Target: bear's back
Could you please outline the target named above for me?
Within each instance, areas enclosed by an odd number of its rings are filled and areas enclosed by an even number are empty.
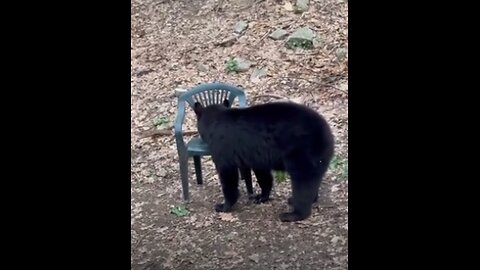
[[[219,106],[210,106],[205,109],[199,125],[203,138],[210,146],[212,153],[217,162],[225,162],[246,165],[253,168],[267,168],[272,165],[276,167],[285,155],[301,152],[314,159],[319,159],[333,151],[333,137],[327,122],[315,111],[305,106],[293,103],[280,103],[276,102],[253,106],[245,108],[233,108],[229,109]]]
[[[319,151],[325,147],[333,144],[333,138],[330,127],[325,119],[318,113],[312,109],[306,106],[294,103],[290,103],[274,102],[243,108],[224,110],[225,119],[233,124],[230,127],[234,136],[242,136],[242,140],[248,135],[252,141],[257,141],[263,139],[272,139],[274,143],[283,148],[304,148],[307,150]],[[270,143],[264,146],[270,146]]]
[[[244,108],[225,110],[224,113],[227,119],[234,121],[247,122],[253,124],[257,124],[257,128],[271,128],[275,126],[284,131],[295,129],[295,133],[299,134],[306,133],[315,133],[317,134],[330,132],[330,128],[324,117],[312,109],[306,106],[294,103],[273,102]]]

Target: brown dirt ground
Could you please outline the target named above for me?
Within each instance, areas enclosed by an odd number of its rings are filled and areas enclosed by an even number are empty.
[[[345,166],[332,166],[321,186],[321,199],[308,220],[295,223],[281,223],[277,215],[288,209],[286,200],[290,195],[290,181],[275,184],[271,202],[260,205],[249,203],[246,197],[245,185],[241,182],[242,196],[232,215],[220,215],[213,210],[213,205],[223,199],[218,179],[210,158],[203,158],[204,186],[195,185],[193,166],[190,166],[190,189],[192,201],[188,206],[189,214],[180,218],[170,213],[170,207],[182,205],[177,152],[173,135],[141,138],[143,133],[154,128],[154,122],[161,118],[171,123],[176,114],[176,101],[174,89],[178,87],[188,88],[199,83],[223,81],[244,87],[250,104],[274,101],[264,94],[274,94],[307,104],[322,113],[331,124],[336,137],[336,149],[339,160],[348,161],[348,57],[338,61],[335,51],[339,48],[348,48],[347,33],[347,4],[341,0],[310,0],[310,9],[307,13],[297,14],[284,8],[287,1],[261,0],[132,0],[131,47],[132,120],[131,231],[131,268],[136,270],[163,269],[348,269],[348,172]],[[282,27],[291,33],[294,28],[308,26],[324,38],[324,46],[308,51],[293,51],[285,49],[283,42],[270,39],[267,35],[277,27]],[[255,64],[247,73],[225,73],[225,61],[236,56],[250,60]],[[249,28],[230,46],[217,46],[218,42],[234,35],[233,27],[240,19],[249,22]],[[255,67],[266,67],[269,75],[254,84],[249,77]],[[189,110],[185,130],[195,130],[194,114]]]

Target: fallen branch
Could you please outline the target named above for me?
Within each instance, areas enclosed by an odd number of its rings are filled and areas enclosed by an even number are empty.
[[[239,13],[237,12],[243,11],[249,8],[256,7],[256,5],[260,3],[261,2],[266,1],[264,0],[258,0],[254,1],[251,1],[254,3],[248,4],[246,6],[238,8],[236,12]]]
[[[147,131],[142,134],[138,135],[140,136],[140,139],[151,137],[168,136],[173,136],[174,134],[172,130],[173,127],[169,127],[169,128],[158,130],[151,130]],[[183,132],[183,135],[189,136],[198,134],[198,131],[194,130],[188,130]]]
[[[214,42],[214,45],[217,46],[228,47],[232,45],[237,41],[237,37],[235,36],[231,36],[227,38],[226,38],[219,42]]]
[[[259,94],[261,95],[256,95],[251,98],[252,99],[254,100],[259,98],[266,97],[280,99],[287,99],[288,101],[288,98],[278,95],[274,94]]]
[[[221,9],[223,8],[223,4],[224,0],[220,0],[219,3],[217,3],[213,10],[214,10],[215,14],[216,13]]]
[[[133,252],[135,252],[140,244],[145,238],[147,235],[148,234],[145,234],[141,236],[136,243],[133,249]]]
[[[332,85],[327,84],[312,80],[300,77],[290,77],[287,76],[283,77],[276,77],[279,79],[298,79],[310,82],[311,83],[326,87],[329,87],[342,92],[348,95],[348,92],[344,90],[339,88]]]
[[[161,136],[172,135],[172,131],[170,130],[152,130],[145,132],[146,133],[140,135],[140,137],[141,139],[149,137],[154,137]]]
[[[263,41],[270,33],[270,30],[268,30],[257,42],[255,46],[258,46],[262,40]]]

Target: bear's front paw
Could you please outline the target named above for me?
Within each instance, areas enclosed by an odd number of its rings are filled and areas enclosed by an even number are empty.
[[[308,218],[309,215],[301,215],[297,213],[293,212],[287,212],[280,214],[280,220],[283,222],[291,222],[300,221],[305,219]]]
[[[224,203],[220,203],[215,205],[215,211],[218,212],[229,212],[231,211],[231,207]]]
[[[255,204],[259,204],[264,203],[270,200],[269,197],[265,197],[260,194],[258,196],[257,194],[254,198],[254,202]]]

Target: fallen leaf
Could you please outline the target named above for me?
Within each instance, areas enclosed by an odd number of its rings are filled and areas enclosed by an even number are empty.
[[[193,215],[193,217],[192,215],[188,221],[190,223],[194,223],[198,220],[197,219],[196,215]]]
[[[284,5],[285,10],[289,11],[293,11],[294,10],[293,6],[290,2],[286,2]]]
[[[239,219],[235,217],[231,214],[233,213],[228,213],[222,212],[224,213],[219,213],[219,218],[224,221],[228,221],[231,222],[236,221]]]
[[[300,104],[304,104],[304,97],[300,96],[302,97],[291,98],[290,100],[295,103]]]
[[[168,227],[165,226],[159,229],[157,229],[157,232],[161,234],[168,230]]]
[[[225,251],[224,254],[225,256],[230,257],[234,257],[238,255],[238,253],[234,251]]]
[[[340,84],[338,88],[346,92],[348,92],[348,83],[344,83]]]
[[[213,224],[213,221],[212,220],[208,220],[204,222],[203,226],[205,227],[209,226]]]
[[[332,244],[335,244],[333,245],[337,244],[337,243],[341,238],[339,236],[334,236],[331,240]]]
[[[256,263],[258,263],[260,259],[260,256],[257,254],[253,254],[248,257],[248,258]]]

